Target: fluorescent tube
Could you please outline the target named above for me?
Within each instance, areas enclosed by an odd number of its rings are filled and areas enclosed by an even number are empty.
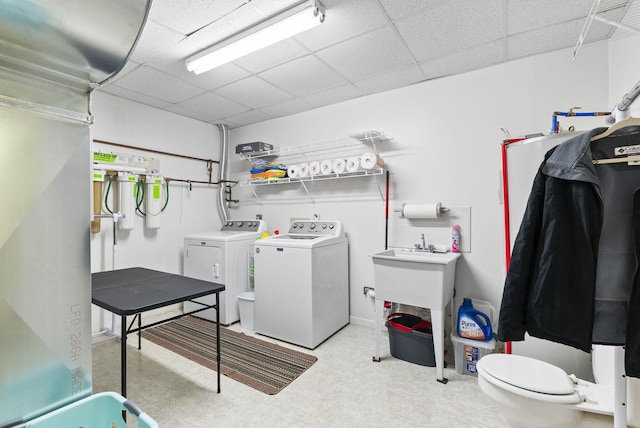
[[[313,1],[302,4],[303,8],[295,7],[248,30],[242,32],[187,59],[186,68],[196,74],[202,73],[290,37],[319,25],[324,21],[324,11],[319,3]]]

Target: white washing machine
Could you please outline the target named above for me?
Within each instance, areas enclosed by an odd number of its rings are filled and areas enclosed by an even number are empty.
[[[287,233],[262,239],[254,244],[255,294],[255,331],[260,334],[312,349],[344,326],[349,323],[349,294],[348,243],[342,224],[337,221],[297,221],[291,224]]]
[[[189,235],[184,238],[184,276],[219,283],[225,285],[225,291],[220,294],[219,299],[220,323],[226,325],[239,321],[239,311],[237,299],[238,294],[249,290],[248,276],[248,256],[250,247],[266,230],[266,223],[262,220],[234,220],[226,222],[218,232],[206,232]],[[215,322],[216,318],[215,309],[209,309],[193,315]],[[184,312],[196,310],[202,306],[192,302],[184,302]],[[210,295],[195,300],[204,303],[211,304],[215,303],[215,295]]]

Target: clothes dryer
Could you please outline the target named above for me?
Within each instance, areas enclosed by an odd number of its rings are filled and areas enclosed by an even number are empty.
[[[248,273],[248,257],[251,246],[266,230],[266,223],[262,220],[233,220],[225,223],[219,231],[198,233],[184,237],[184,276],[219,283],[225,285],[225,291],[220,294],[219,298],[220,324],[229,325],[239,320],[239,309],[237,299],[238,294],[249,290]],[[216,320],[215,309],[209,309],[193,315],[212,321]],[[192,311],[202,307],[198,303],[190,302],[184,302],[184,311]],[[215,304],[215,296],[206,296],[195,300],[202,303]]]
[[[254,326],[257,333],[313,349],[349,322],[349,294],[348,243],[342,224],[337,221],[296,221],[291,224],[287,233],[262,239],[254,244],[255,298],[255,315]]]

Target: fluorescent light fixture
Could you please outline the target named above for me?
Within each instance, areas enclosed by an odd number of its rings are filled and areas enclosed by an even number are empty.
[[[316,0],[307,0],[279,14],[265,20],[253,27],[238,33],[207,49],[187,59],[186,68],[196,74],[202,73],[300,33],[321,24],[324,20],[325,14],[324,7]]]

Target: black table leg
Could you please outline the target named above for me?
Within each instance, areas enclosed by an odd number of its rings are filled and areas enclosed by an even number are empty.
[[[142,333],[141,325],[141,318],[142,316],[140,312],[138,315],[137,313],[138,319],[138,350],[142,349],[141,348],[141,331]]]
[[[122,396],[126,398],[127,391],[126,390],[126,347],[127,335],[126,316],[121,316],[121,392]]]
[[[121,392],[122,396],[126,398],[126,347],[127,333],[126,316],[121,316]],[[122,417],[125,423],[127,418],[125,409],[122,412]]]
[[[219,301],[219,293],[215,293],[216,297],[216,338],[217,360],[217,392],[220,393],[221,391],[220,382],[221,384],[220,363],[221,359],[220,342],[220,321],[219,312],[220,308]]]

